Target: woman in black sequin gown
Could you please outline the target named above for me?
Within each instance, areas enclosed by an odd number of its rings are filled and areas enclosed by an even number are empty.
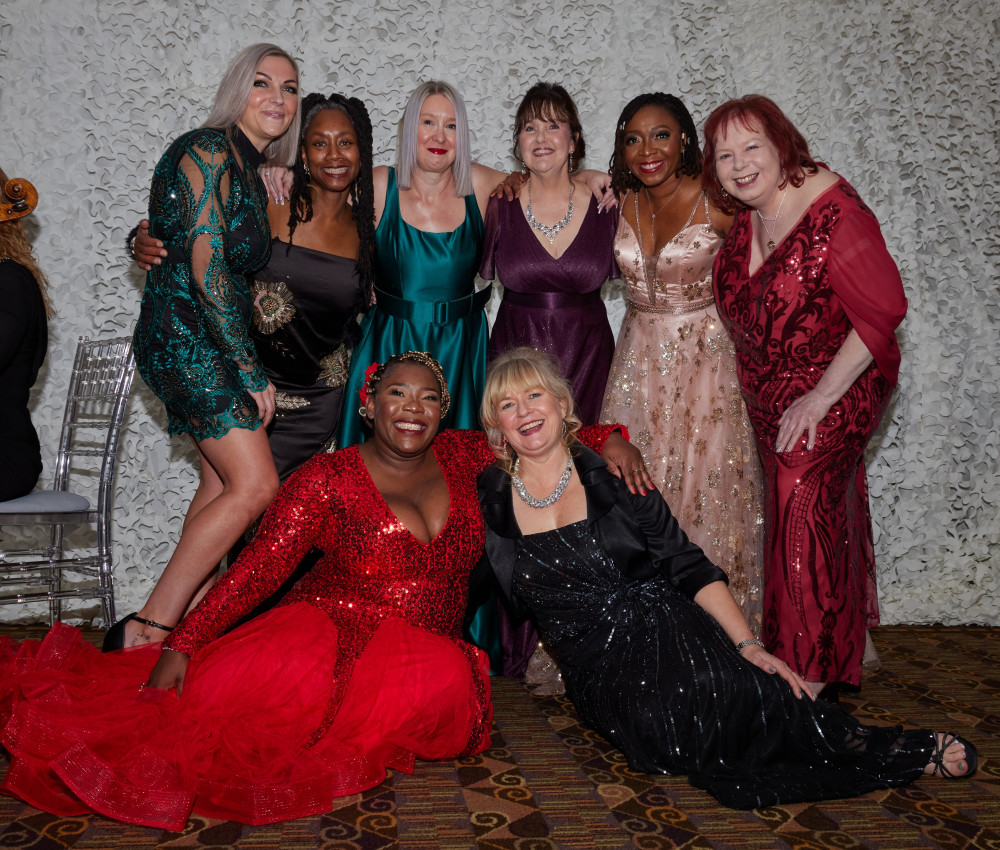
[[[489,368],[481,416],[499,461],[479,477],[479,494],[487,529],[486,551],[507,598],[532,616],[561,666],[567,690],[582,719],[622,751],[633,769],[651,773],[684,774],[727,806],[739,808],[852,796],[913,781],[923,772],[965,777],[975,770],[976,752],[969,742],[933,731],[862,725],[834,704],[812,699],[804,681],[756,641],[726,586],[725,574],[685,537],[662,498],[650,498],[609,473],[604,463],[574,439],[578,424],[568,386],[541,353],[522,347],[499,357]]]

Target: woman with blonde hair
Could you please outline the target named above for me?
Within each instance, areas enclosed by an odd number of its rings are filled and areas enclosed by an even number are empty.
[[[0,410],[0,502],[27,495],[34,488],[42,469],[40,446],[28,409],[29,394],[45,357],[47,344],[47,321],[53,314],[47,291],[47,280],[37,262],[19,219],[0,221],[0,396],[3,400]],[[11,200],[3,191],[9,182],[6,174],[0,169],[0,200],[6,203]]]
[[[290,163],[297,152],[299,113],[298,68],[286,52],[272,44],[255,44],[241,52],[226,71],[205,125],[174,140],[156,167],[150,193],[151,234],[164,242],[168,256],[148,273],[134,339],[138,369],[149,386],[166,405],[170,434],[189,434],[198,452],[201,481],[189,507],[179,543],[145,605],[112,627],[105,640],[106,650],[162,640],[210,584],[213,569],[252,521],[260,515],[278,489],[278,478],[264,429],[275,412],[275,390],[258,359],[250,334],[251,298],[246,276],[266,264],[271,246],[265,190],[256,170],[268,156]]]

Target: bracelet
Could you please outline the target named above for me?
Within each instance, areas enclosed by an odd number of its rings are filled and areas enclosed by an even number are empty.
[[[134,226],[129,232],[126,237],[126,249],[132,261],[136,260],[134,249],[134,244],[139,230],[138,226]]]
[[[766,650],[764,643],[759,639],[751,637],[744,640],[736,644],[735,648],[738,653],[748,646],[757,646]]]

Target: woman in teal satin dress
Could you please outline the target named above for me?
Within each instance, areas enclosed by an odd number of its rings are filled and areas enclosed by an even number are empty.
[[[465,106],[460,94],[445,82],[431,81],[421,84],[410,97],[404,111],[395,167],[376,167],[374,175],[377,219],[375,304],[362,323],[362,338],[354,351],[344,398],[354,402],[369,364],[404,350],[426,350],[440,362],[456,403],[441,428],[478,428],[477,410],[484,384],[488,327],[484,311],[491,289],[475,292],[474,283],[483,244],[483,216],[490,193],[507,175],[472,162]],[[346,403],[338,427],[337,446],[342,447],[363,441],[367,435],[361,417]]]

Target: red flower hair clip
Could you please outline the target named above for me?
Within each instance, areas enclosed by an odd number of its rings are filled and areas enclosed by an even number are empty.
[[[371,380],[379,368],[380,364],[377,361],[372,363],[366,370],[364,380],[359,390],[359,395],[362,406],[366,405],[370,393],[373,392],[373,387],[371,384]]]

